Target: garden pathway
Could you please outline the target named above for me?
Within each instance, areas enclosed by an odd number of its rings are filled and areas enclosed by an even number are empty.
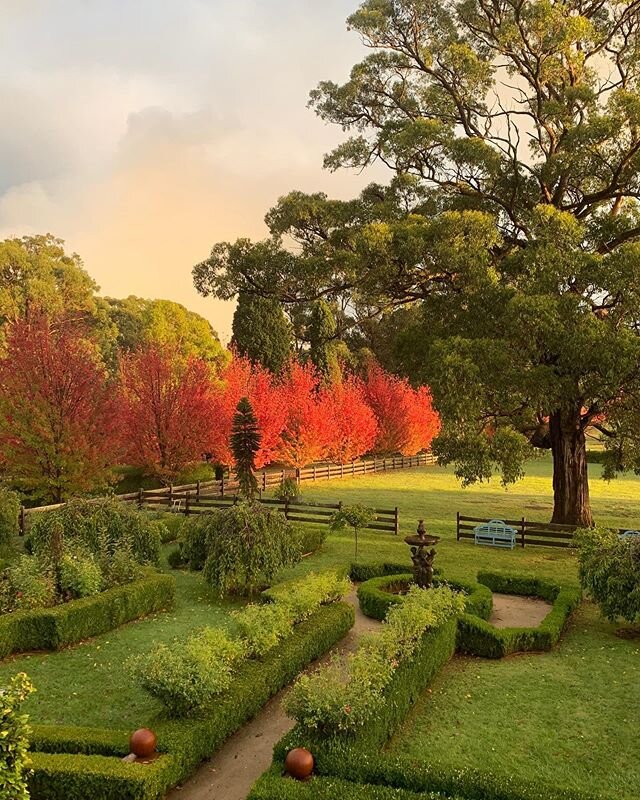
[[[238,731],[207,761],[202,765],[189,781],[167,794],[167,800],[245,800],[252,786],[261,774],[268,769],[272,761],[273,747],[281,737],[293,727],[294,722],[284,714],[281,702],[286,688],[270,700],[255,717]],[[355,624],[346,636],[324,657],[310,665],[311,670],[334,653],[346,654],[354,650],[361,635],[376,629],[382,624],[361,614],[355,590],[344,599],[354,605],[356,611]]]
[[[493,593],[493,610],[489,622],[497,628],[516,627],[538,627],[543,620],[552,609],[552,605],[544,600],[528,597]]]

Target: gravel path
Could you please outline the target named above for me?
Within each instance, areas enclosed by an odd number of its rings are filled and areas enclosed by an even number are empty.
[[[256,716],[226,741],[210,760],[204,762],[198,770],[185,784],[172,790],[167,796],[167,800],[245,800],[252,786],[261,774],[268,769],[272,761],[273,747],[281,737],[293,727],[294,722],[285,715],[281,704],[286,688],[270,700]],[[377,629],[382,624],[361,614],[355,590],[344,599],[356,607],[355,624],[346,636],[324,657],[310,665],[311,670],[334,653],[345,654],[354,651],[361,635]]]

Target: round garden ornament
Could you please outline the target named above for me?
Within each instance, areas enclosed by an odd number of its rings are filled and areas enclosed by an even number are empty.
[[[285,761],[285,768],[287,773],[292,777],[298,780],[306,780],[311,774],[314,767],[314,758],[310,751],[304,748],[296,748],[288,752]]]
[[[148,758],[154,754],[157,746],[157,736],[153,731],[147,728],[142,728],[135,731],[130,738],[130,749],[132,754],[139,758]]]

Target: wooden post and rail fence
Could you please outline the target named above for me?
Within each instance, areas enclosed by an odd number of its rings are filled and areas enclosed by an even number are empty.
[[[402,469],[419,467],[437,464],[432,453],[424,453],[409,457],[400,456],[352,461],[346,464],[318,464],[298,469],[264,469],[256,474],[261,495],[260,502],[284,505],[280,501],[263,499],[262,494],[272,488],[282,485],[286,479],[292,479],[299,483],[361,476]],[[200,513],[203,509],[225,507],[238,501],[238,481],[232,476],[220,480],[200,481],[190,484],[165,487],[115,495],[116,499],[126,502],[136,502],[139,507],[146,506],[178,511],[185,514]],[[289,501],[289,510],[283,509],[288,518],[304,521],[322,522],[320,511],[311,513],[314,518],[306,521],[304,509],[314,508],[318,510],[322,508],[321,504],[294,503]],[[397,534],[399,529],[398,508],[394,510],[376,510],[382,519],[371,524],[370,528],[391,531]],[[64,503],[31,508],[21,507],[19,520],[21,536],[26,532],[30,515],[60,508]],[[327,519],[341,505],[327,505]],[[93,498],[96,502],[102,498]]]
[[[499,517],[500,521],[516,529],[516,544],[521,547],[529,546],[559,547],[566,548],[575,546],[573,542],[576,526],[551,523],[545,523],[528,520],[524,517],[517,519],[504,519]],[[457,512],[456,521],[456,540],[474,539],[474,529],[477,525],[489,522],[487,518],[465,516]],[[626,529],[618,529],[620,534],[625,533]]]

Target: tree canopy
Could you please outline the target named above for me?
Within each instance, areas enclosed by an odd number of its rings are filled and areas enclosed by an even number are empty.
[[[240,355],[248,358],[251,362],[260,364],[274,373],[279,373],[287,363],[292,351],[292,332],[290,324],[278,300],[248,293],[241,292],[234,315],[232,345]]]
[[[388,185],[370,185],[353,201],[335,201],[322,194],[294,192],[280,199],[266,217],[271,237],[255,244],[245,239],[215,245],[209,260],[195,269],[196,286],[224,299],[240,292],[302,304],[325,298],[349,308],[354,329],[402,313],[396,344],[397,367],[415,380],[428,382],[443,422],[436,452],[467,482],[486,479],[498,468],[507,483],[519,477],[532,447],[551,448],[554,461],[554,522],[591,525],[585,443],[586,430],[595,425],[607,439],[608,471],[640,467],[636,414],[640,385],[640,2],[569,0],[366,0],[347,21],[369,51],[343,85],[324,80],[311,94],[311,105],[323,120],[339,125],[350,136],[324,159],[329,169],[386,165],[392,176]]]

